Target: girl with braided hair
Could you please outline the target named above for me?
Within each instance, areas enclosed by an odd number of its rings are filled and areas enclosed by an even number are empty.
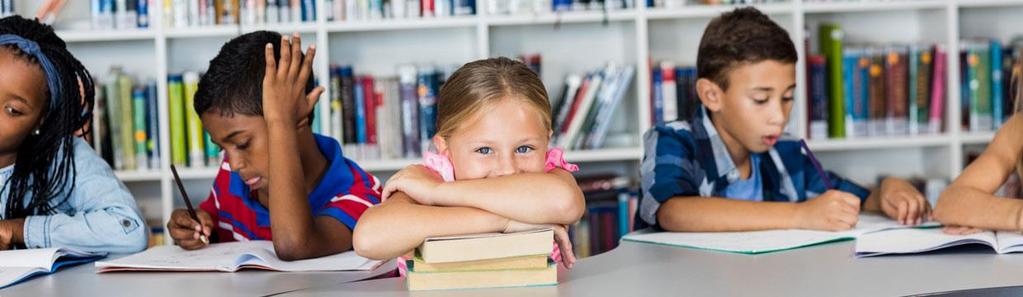
[[[0,249],[64,247],[93,252],[126,253],[141,251],[146,245],[146,229],[132,195],[116,177],[111,169],[75,132],[88,125],[92,113],[95,87],[88,71],[67,49],[64,41],[55,34],[52,27],[16,15],[0,19]]]

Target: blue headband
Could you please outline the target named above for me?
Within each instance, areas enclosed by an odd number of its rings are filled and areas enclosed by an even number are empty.
[[[57,101],[60,97],[60,93],[62,84],[56,68],[42,51],[37,43],[33,41],[25,39],[17,35],[11,34],[0,35],[0,45],[13,44],[17,46],[23,52],[36,58],[43,69],[47,78],[47,84],[51,95],[50,102],[51,108],[56,105]]]

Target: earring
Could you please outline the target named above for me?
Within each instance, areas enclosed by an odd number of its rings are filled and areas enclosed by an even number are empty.
[[[32,133],[32,134],[37,136],[41,134],[39,133],[41,133],[39,129],[35,129]]]

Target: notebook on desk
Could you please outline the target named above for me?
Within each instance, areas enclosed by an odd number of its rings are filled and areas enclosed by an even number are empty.
[[[885,230],[907,228],[912,227],[900,225],[895,221],[878,214],[861,214],[855,229],[838,232],[804,230],[776,230],[741,232],[653,232],[649,229],[635,232],[625,236],[622,240],[629,241],[692,248],[744,254],[758,254],[789,250],[832,242],[856,239],[861,235]],[[916,228],[937,226],[937,222],[929,222]]]
[[[957,246],[972,244],[977,244],[989,246],[999,254],[1023,252],[1023,235],[1017,232],[989,231],[965,235],[957,235],[945,234],[939,227],[929,229],[914,229],[892,230],[864,235],[857,240],[855,248],[857,257],[865,257],[892,254],[911,254],[927,252]]]
[[[36,275],[52,273],[65,266],[89,262],[102,258],[106,254],[84,252],[66,248],[46,248],[44,249],[33,249],[0,251],[0,288],[4,288]]]
[[[210,271],[233,272],[243,269],[256,269],[291,272],[308,271],[363,271],[376,269],[382,262],[367,259],[357,255],[352,251],[318,258],[292,261],[284,261],[277,258],[271,241],[243,241],[212,244],[202,249],[189,251],[176,246],[158,246],[138,254],[109,261],[101,261],[96,263],[99,272],[136,271]]]

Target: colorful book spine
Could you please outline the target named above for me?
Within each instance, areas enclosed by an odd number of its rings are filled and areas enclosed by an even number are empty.
[[[933,59],[933,47],[920,49],[917,60],[917,77],[914,82],[916,91],[916,121],[917,133],[929,133],[929,119],[932,83]]]
[[[146,118],[147,106],[146,90],[144,86],[138,86],[133,88],[132,93],[132,99],[133,125],[134,131],[133,136],[135,149],[135,154],[137,169],[149,169],[149,158],[148,139],[153,136],[147,135],[148,131]]]
[[[919,73],[919,68],[921,49],[917,46],[911,46],[909,50],[907,62],[909,63],[908,68],[908,81],[909,85],[908,90],[908,134],[915,135],[919,134],[919,119],[918,121],[919,110],[918,101],[919,91],[915,84],[919,81],[920,71]]]
[[[905,135],[908,131],[908,109],[909,105],[908,98],[908,69],[906,61],[906,52],[904,48],[892,48],[887,51],[885,62],[885,87],[887,98],[887,127],[888,131],[887,135]]]
[[[861,50],[859,58],[855,66],[855,70],[852,78],[853,86],[853,98],[849,98],[853,103],[852,115],[853,114],[854,137],[868,137],[870,134],[870,74],[871,59],[866,50]]]
[[[378,134],[376,128],[377,116],[378,99],[378,95],[376,91],[375,82],[374,78],[370,76],[365,76],[362,81],[363,90],[365,98],[364,102],[365,106],[365,129],[366,139],[365,143],[372,146],[376,146],[378,143]]]
[[[146,124],[148,129],[147,135],[148,137],[146,147],[149,161],[149,167],[154,169],[161,168],[160,141],[160,135],[159,131],[160,121],[158,105],[159,99],[156,81],[151,81],[146,85],[147,104],[146,102],[147,112]]]
[[[979,131],[991,131],[994,127],[993,120],[992,81],[992,72],[990,51],[990,46],[988,42],[978,40],[975,54],[978,60],[976,72],[978,84],[979,83],[977,95],[979,99],[978,104],[978,117],[977,122]]]
[[[435,70],[431,67],[419,68],[417,83],[417,90],[420,112],[420,131],[421,151],[428,151],[432,144],[431,140],[436,131],[436,81],[434,76]],[[433,2],[430,0],[424,0],[424,6],[428,2]]]
[[[409,65],[405,65],[398,68],[400,89],[402,121],[403,147],[403,152],[406,158],[417,158],[421,156],[420,121],[420,110],[418,96],[417,78],[416,67]]]
[[[343,136],[343,143],[348,144],[353,144],[357,143],[355,110],[355,81],[354,72],[352,68],[348,66],[344,66],[339,69],[339,73],[341,84],[340,94],[342,102]]]
[[[118,91],[120,112],[118,121],[122,128],[120,135],[119,145],[123,146],[125,155],[121,156],[125,159],[124,165],[126,169],[135,169],[139,167],[136,159],[135,140],[134,133],[137,129],[134,124],[133,101],[133,81],[128,75],[122,74],[118,78]]]
[[[872,55],[869,73],[870,130],[870,136],[884,136],[888,132],[887,125],[887,102],[885,86],[884,59],[883,54],[876,53]]]
[[[677,89],[675,74],[675,67],[673,63],[669,62],[662,62],[661,67],[662,75],[661,88],[663,104],[663,122],[670,122],[678,119]]]
[[[809,131],[808,131],[810,139],[826,139],[828,136],[828,118],[826,70],[826,57],[819,55],[810,55],[807,64],[810,81],[807,85],[808,91]]]
[[[203,133],[205,156],[206,160],[205,161],[208,166],[216,166],[220,161],[219,152],[220,154],[220,148],[213,141],[211,136],[208,132],[204,131]]]
[[[355,80],[356,82],[354,86],[353,85],[355,95],[354,98],[354,104],[355,116],[354,118],[355,124],[354,128],[356,136],[354,144],[365,144],[367,139],[366,130],[366,96],[361,77]]]
[[[842,67],[843,73],[843,83],[842,88],[845,101],[845,107],[844,122],[846,126],[846,136],[849,138],[854,138],[863,131],[856,130],[855,119],[855,108],[857,103],[855,99],[856,87],[856,77],[857,65],[862,54],[862,50],[848,47],[843,49]]]
[[[929,121],[928,122],[930,133],[935,134],[940,133],[942,129],[945,101],[944,95],[946,91],[945,82],[945,73],[947,70],[947,54],[942,46],[938,45],[934,47],[933,59],[934,69],[931,76],[932,81],[931,85],[932,87],[930,105]]]
[[[829,137],[836,138],[843,138],[846,136],[844,119],[845,111],[844,99],[842,71],[842,48],[843,32],[837,24],[823,24],[820,28],[820,45],[821,53],[827,58],[829,90],[828,94],[829,104]]]
[[[168,89],[169,125],[171,152],[172,156],[171,160],[173,165],[180,166],[186,166],[188,161],[186,130],[186,119],[183,76],[179,74],[174,74],[169,76],[168,81]]]
[[[991,96],[992,104],[993,126],[995,130],[999,129],[1005,120],[1003,108],[1004,103],[1003,84],[1003,78],[1002,74],[1003,68],[1003,49],[1000,41],[994,39],[990,41],[990,60]]]
[[[194,109],[194,100],[195,94],[198,88],[199,76],[197,72],[187,72],[183,74],[184,93],[186,117],[187,133],[189,164],[190,167],[201,167],[205,166],[205,155],[202,123],[199,116]]]
[[[652,88],[651,95],[651,106],[653,110],[651,118],[653,126],[664,123],[664,103],[663,80],[663,72],[659,66],[652,68],[651,75]]]
[[[114,169],[121,170],[126,170],[125,148],[120,143],[122,138],[121,135],[124,131],[120,121],[121,117],[121,112],[120,89],[117,84],[121,75],[119,68],[115,68],[110,71],[108,75],[108,79],[105,83],[105,97],[107,105],[110,134],[113,164]]]

